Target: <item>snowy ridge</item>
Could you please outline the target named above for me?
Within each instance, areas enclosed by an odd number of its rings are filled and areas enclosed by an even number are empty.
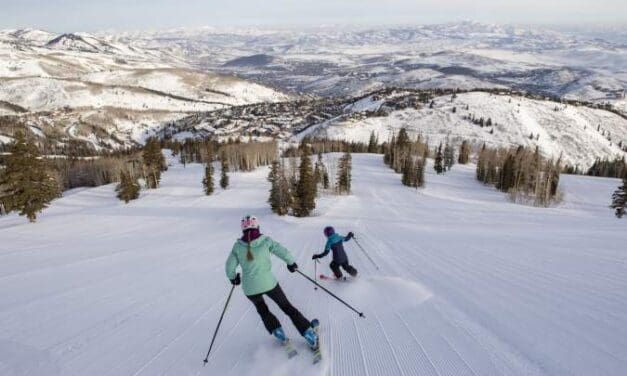
[[[51,49],[73,51],[99,53],[110,53],[121,52],[120,49],[112,45],[87,34],[63,34],[53,39],[46,44],[46,47]]]
[[[0,31],[0,38],[4,39],[13,38],[27,44],[38,45],[43,45],[54,39],[56,35],[47,31],[29,28],[24,29],[12,30],[4,31]]]
[[[624,222],[614,219],[606,203],[619,180],[569,176],[561,177],[566,200],[558,207],[543,209],[510,204],[502,194],[475,181],[473,166],[455,166],[451,172],[439,177],[427,168],[427,187],[418,191],[401,186],[399,176],[383,165],[380,155],[354,155],[353,195],[321,198],[315,217],[303,219],[272,216],[267,205],[267,169],[232,174],[232,186],[209,197],[201,195],[202,165],[188,164],[185,169],[170,158],[171,167],[164,175],[162,187],[127,205],[115,200],[112,186],[70,191],[41,216],[39,225],[28,225],[18,216],[0,217],[0,235],[5,246],[0,251],[0,373],[8,375],[204,375],[403,376],[482,375],[551,375],[586,374],[619,376],[627,366],[627,326],[626,263]],[[345,245],[350,258],[360,275],[347,283],[328,282],[327,287],[366,313],[366,320],[357,316],[275,260],[274,270],[289,299],[309,318],[320,318],[324,348],[323,363],[312,367],[305,344],[284,315],[270,305],[301,353],[290,361],[263,328],[253,307],[237,288],[227,313],[214,352],[204,369],[201,362],[230,286],[223,273],[223,263],[237,235],[240,216],[251,211],[261,218],[263,231],[290,248],[302,272],[313,274],[311,255],[325,245],[320,229],[332,223],[342,234],[352,229],[381,270],[377,272],[352,242]],[[326,270],[327,258],[318,268]]]
[[[146,136],[145,131],[188,114],[253,103],[285,101],[290,97],[270,88],[234,77],[202,72],[193,68],[174,52],[166,48],[150,50],[84,33],[65,34],[55,37],[46,32],[35,30],[0,31],[0,115],[19,115],[18,122],[38,125],[44,132],[44,137],[59,138],[59,130],[51,128],[50,124],[59,124],[61,128],[75,127],[85,134],[79,139],[89,139],[95,148],[129,146]],[[133,122],[137,123],[132,133],[119,131]],[[22,109],[28,110],[26,114],[20,115]]]
[[[484,143],[492,147],[538,146],[545,155],[556,159],[562,154],[564,162],[586,168],[598,158],[612,158],[624,156],[625,152],[617,144],[622,141],[622,146],[627,145],[627,119],[607,111],[580,106],[567,105],[549,101],[540,101],[517,96],[497,95],[482,92],[460,93],[454,100],[450,95],[434,98],[434,108],[408,109],[391,112],[389,116],[332,121],[311,129],[305,134],[348,140],[367,142],[371,132],[375,132],[382,143],[404,127],[414,136],[421,135],[433,146],[448,139],[459,145],[462,140],[468,140],[478,148]],[[355,104],[361,109],[378,109],[380,101],[368,96]],[[470,117],[490,119],[495,126],[483,128],[466,118]]]

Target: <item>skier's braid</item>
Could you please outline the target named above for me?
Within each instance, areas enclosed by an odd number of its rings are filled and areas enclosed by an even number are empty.
[[[251,231],[249,229],[246,234],[247,238],[247,260],[249,261],[253,261],[254,259],[254,257],[251,251],[251,246],[250,235]]]

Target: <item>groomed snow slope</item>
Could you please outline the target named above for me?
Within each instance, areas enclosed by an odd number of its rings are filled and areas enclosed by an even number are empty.
[[[346,139],[367,142],[372,131],[378,134],[380,141],[388,140],[392,132],[397,133],[403,126],[415,135],[422,134],[423,138],[427,138],[432,146],[445,141],[447,137],[457,144],[466,139],[479,148],[484,142],[490,147],[509,147],[523,145],[534,147],[538,145],[543,153],[550,157],[557,158],[562,154],[564,161],[573,166],[578,165],[583,168],[587,168],[598,158],[613,158],[626,155],[617,145],[621,141],[627,144],[627,120],[611,112],[581,106],[565,105],[550,101],[531,100],[523,97],[504,95],[497,95],[481,92],[458,94],[453,101],[450,95],[436,98],[432,109],[427,106],[419,110],[411,109],[391,112],[390,116],[324,123],[314,134],[322,135],[337,139]],[[497,126],[482,128],[466,118],[470,117],[489,119]],[[359,108],[378,109],[381,103],[370,98],[371,104],[367,104],[368,98],[361,100]],[[611,136],[612,142],[608,140],[607,131]],[[534,139],[528,138],[533,133]]]
[[[475,181],[473,166],[456,166],[448,175],[436,176],[428,169],[427,188],[417,191],[400,185],[400,177],[382,165],[381,155],[354,155],[353,196],[321,199],[317,216],[301,219],[272,216],[267,205],[266,168],[247,174],[232,173],[232,187],[206,198],[199,187],[203,170],[201,165],[173,166],[164,176],[162,189],[143,193],[140,199],[125,206],[115,199],[112,186],[73,191],[54,203],[37,224],[29,225],[16,216],[0,217],[0,375],[254,375],[419,376],[432,375],[622,375],[627,367],[627,269],[625,220],[617,220],[606,206],[618,180],[563,176],[564,202],[559,207],[542,209],[511,204],[498,192]],[[342,233],[352,229],[382,269],[377,272],[352,242],[346,248],[361,276],[348,283],[328,282],[326,286],[365,312],[366,320],[357,316],[275,260],[275,271],[288,296],[308,318],[321,318],[324,363],[310,366],[311,356],[287,318],[271,304],[301,353],[289,361],[264,330],[253,307],[237,288],[209,364],[204,369],[201,363],[230,286],[223,274],[223,264],[238,233],[239,218],[247,212],[259,215],[264,230],[292,250],[302,271],[313,274],[311,254],[323,248],[322,226],[332,224]]]

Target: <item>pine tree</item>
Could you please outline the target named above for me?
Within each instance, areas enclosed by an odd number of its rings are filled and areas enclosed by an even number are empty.
[[[486,177],[487,153],[486,145],[484,143],[478,157],[476,171],[477,180],[482,181],[480,182],[485,182]]]
[[[397,138],[392,137],[392,141],[390,144],[388,160],[390,166],[394,171],[398,173],[402,173],[404,162],[407,155],[411,153],[412,148],[414,144],[411,140],[405,128],[401,128],[398,134]],[[385,163],[385,156],[384,161]]]
[[[410,142],[411,142],[408,135],[407,131],[405,128],[401,128],[401,129],[398,134],[398,136],[396,140],[396,145],[401,148],[403,148],[409,146]]]
[[[132,200],[139,198],[140,191],[141,189],[137,179],[133,177],[129,171],[124,170],[120,172],[120,181],[116,188],[117,196],[121,201],[122,199],[125,203],[129,203]]]
[[[323,164],[322,160],[322,156],[321,153],[318,153],[318,155],[316,163],[314,169],[314,179],[317,185],[322,183],[322,174],[323,176],[322,169]]]
[[[322,185],[323,189],[328,189],[329,183],[329,178],[328,173],[323,161],[322,153],[318,153],[318,158],[315,166],[314,175],[316,184]]]
[[[205,173],[204,178],[202,182],[203,183],[204,191],[206,195],[211,195],[214,191],[214,183],[213,176],[214,170],[213,166],[212,161],[208,161],[206,164],[205,169]]]
[[[485,176],[484,183],[489,184],[495,184],[498,180],[498,169],[500,162],[498,158],[496,150],[491,150],[487,155],[487,164]]]
[[[515,189],[515,180],[516,170],[515,159],[514,155],[508,155],[506,158],[504,163],[500,170],[499,179],[496,188],[504,192],[508,192],[512,189]]]
[[[615,210],[616,217],[621,218],[625,213],[625,208],[627,200],[627,173],[623,179],[623,183],[621,187],[620,185],[617,190],[613,193],[612,198],[612,203],[610,207]]]
[[[25,215],[30,222],[35,222],[38,213],[45,209],[52,200],[60,195],[59,185],[52,175],[48,172],[47,163],[41,159],[36,145],[31,141],[26,139],[22,132],[16,132],[15,141],[9,150],[11,154],[6,157],[5,168],[0,177],[0,200],[8,213],[17,209],[20,215]]]
[[[214,155],[212,143],[210,142],[204,144],[205,148],[204,150],[205,170],[204,177],[202,182],[205,194],[210,195],[214,192],[215,188],[214,179],[213,180],[214,170],[213,161]]]
[[[378,139],[373,130],[370,135],[370,137],[368,147],[368,153],[377,153],[378,149]]]
[[[393,135],[390,141],[386,146],[384,152],[384,164],[385,164],[393,168],[392,166],[394,157],[394,152],[396,145],[396,137]]]
[[[454,148],[451,146],[447,140],[444,151],[444,166],[446,170],[450,170],[454,164],[455,162]]]
[[[352,159],[351,154],[347,152],[338,160],[338,168],[336,188],[338,194],[350,194],[351,190],[352,170]]]
[[[401,181],[403,185],[411,187],[417,187],[417,174],[416,176],[417,171],[413,156],[408,154],[405,159],[403,165],[402,173],[402,177]]]
[[[287,214],[290,208],[293,208],[294,204],[293,205],[294,200],[293,193],[291,190],[290,182],[287,176],[285,164],[283,160],[281,160],[280,167],[279,184],[280,200],[280,205],[283,211]]]
[[[466,164],[469,162],[471,150],[470,146],[468,142],[469,141],[464,140],[461,145],[458,159],[458,163],[461,164]]]
[[[295,192],[297,191],[298,181],[298,163],[296,158],[295,157],[293,158],[289,158],[289,164],[288,177],[288,181],[290,185],[290,190],[291,192]]]
[[[271,187],[269,201],[272,211],[282,216],[288,214],[290,208],[292,204],[292,200],[289,183],[285,175],[285,170],[283,164],[278,161],[274,161],[271,166],[271,170],[268,177],[268,181],[271,183]]]
[[[164,154],[163,156],[161,145],[159,141],[155,139],[153,143],[154,152],[156,165],[158,169],[162,172],[167,171],[168,167],[167,166],[166,160]]]
[[[437,174],[440,174],[444,172],[443,161],[442,145],[441,142],[436,152],[435,160],[434,164],[434,168]]]
[[[151,138],[147,140],[143,153],[143,161],[145,169],[146,186],[150,189],[156,189],[159,185],[161,177],[161,172],[167,170],[165,159],[162,153],[160,144],[158,140],[154,138]]]
[[[225,154],[223,153],[221,157],[221,172],[220,185],[222,189],[226,189],[229,185],[229,178],[228,174],[229,170],[229,166],[228,161]]]
[[[305,147],[301,154],[299,170],[299,178],[296,187],[294,197],[294,215],[298,217],[307,217],[315,207],[316,190],[309,148]]]
[[[271,207],[273,212],[278,213],[279,201],[279,190],[278,192],[279,182],[280,166],[279,161],[274,161],[271,166],[271,168],[267,179],[271,184],[270,195],[268,201]],[[284,215],[284,213],[279,215]]]

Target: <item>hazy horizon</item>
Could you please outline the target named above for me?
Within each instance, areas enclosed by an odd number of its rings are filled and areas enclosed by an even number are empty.
[[[466,22],[474,22],[485,25],[510,26],[524,29],[537,28],[543,30],[550,30],[568,32],[575,32],[579,31],[586,32],[615,32],[620,30],[621,34],[627,34],[627,22],[612,24],[605,23],[553,24],[545,24],[485,22],[470,19],[441,22],[424,23],[338,23],[302,24],[298,25],[292,24],[269,24],[211,25],[207,24],[203,25],[162,27],[109,28],[93,29],[53,29],[32,25],[6,26],[0,25],[0,30],[21,30],[28,29],[45,31],[53,34],[76,33],[92,33],[157,32],[164,32],[182,30],[199,30],[206,29],[226,32],[240,30],[255,30],[282,31],[297,30],[310,31],[323,30],[331,28],[361,29],[396,28],[460,24]]]
[[[111,30],[117,31],[187,29],[206,27],[226,28],[231,27],[266,27],[307,28],[325,26],[401,26],[452,23],[471,20],[483,23],[506,24],[525,26],[540,26],[554,28],[606,27],[616,28],[627,24],[627,2],[616,0],[582,1],[555,0],[551,1],[531,0],[526,2],[481,0],[470,2],[459,0],[391,0],[384,4],[373,0],[344,0],[341,4],[326,0],[303,0],[297,4],[289,0],[275,0],[271,2],[263,2],[256,0],[217,0],[210,3],[199,0],[139,0],[131,4],[121,0],[89,2],[74,0],[45,1],[41,0],[24,0],[17,3],[0,0],[3,11],[0,15],[0,29],[36,28],[58,33],[83,31],[88,32]]]

